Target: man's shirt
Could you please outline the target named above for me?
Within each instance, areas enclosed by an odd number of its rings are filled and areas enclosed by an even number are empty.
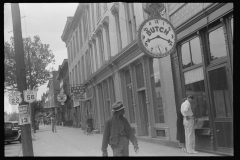
[[[187,116],[193,116],[193,112],[192,111],[191,106],[188,100],[186,100],[182,103],[181,108],[181,112],[184,117]]]

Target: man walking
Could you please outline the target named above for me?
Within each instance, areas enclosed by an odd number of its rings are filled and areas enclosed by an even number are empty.
[[[137,153],[139,149],[138,146],[137,140],[135,136],[129,123],[125,117],[123,117],[124,113],[125,113],[124,108],[122,102],[117,102],[112,105],[113,116],[108,119],[105,123],[104,132],[103,134],[102,147],[103,156],[108,156],[107,150],[108,144],[110,145],[113,151],[113,156],[129,156],[129,140],[131,141],[134,147],[135,152]]]
[[[194,122],[194,118],[191,106],[191,104],[193,100],[193,95],[190,95],[186,98],[188,99],[184,101],[181,106],[181,112],[184,117],[183,122],[184,127],[185,131],[185,140],[186,152],[190,154],[192,154],[199,153],[195,151],[195,139]]]
[[[55,115],[53,115],[52,118],[52,130],[53,134],[55,132],[57,132],[56,129],[56,124]]]

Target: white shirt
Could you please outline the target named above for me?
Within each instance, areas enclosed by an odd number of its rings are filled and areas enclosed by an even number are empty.
[[[184,117],[187,116],[193,116],[193,112],[192,111],[191,106],[188,100],[186,100],[182,103],[181,108],[181,112]]]

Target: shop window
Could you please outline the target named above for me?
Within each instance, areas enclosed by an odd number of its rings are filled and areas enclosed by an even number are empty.
[[[202,60],[201,51],[199,37],[194,37],[196,38],[189,40],[191,41],[188,41],[181,46],[182,60],[182,68],[184,69],[194,65],[202,63]]]
[[[228,56],[227,55],[225,40],[223,29],[222,25],[221,27],[218,28],[213,31],[212,30],[209,34],[209,38],[210,55],[210,60],[212,61],[222,57]]]
[[[129,70],[126,70],[125,73],[126,86],[127,94],[128,104],[130,119],[130,123],[135,123],[135,113],[133,105],[133,99],[132,90],[132,86],[130,72]]]
[[[153,95],[154,111],[155,123],[165,123],[164,118],[163,101],[161,94],[161,89],[160,74],[159,59],[154,59],[150,60],[150,69],[151,83]]]
[[[111,99],[112,105],[116,100],[115,95],[114,84],[113,77],[112,77],[110,78],[109,78],[110,92]]]
[[[231,106],[230,101],[230,95],[227,84],[227,77],[225,67],[222,67],[215,70],[209,72],[209,76],[211,93],[213,101],[214,108],[215,110],[214,117],[217,118],[221,118],[232,117],[231,109],[230,106]]]
[[[203,73],[203,69],[204,68],[200,67],[184,73],[185,85],[186,96],[190,95],[190,94],[194,96],[194,102],[192,106],[192,110],[196,118],[200,118],[202,120],[208,120],[208,110],[206,100],[205,91],[205,87]],[[209,127],[209,122],[208,124],[204,124],[208,126],[204,126],[205,127]],[[203,126],[198,126],[201,128]],[[201,124],[203,125],[203,123]]]
[[[144,87],[145,86],[144,83],[144,77],[142,64],[141,63],[137,65],[136,66],[136,75],[137,79],[136,77],[137,81],[137,87],[138,89]]]
[[[159,137],[166,137],[165,132],[165,130],[156,130],[156,135]]]

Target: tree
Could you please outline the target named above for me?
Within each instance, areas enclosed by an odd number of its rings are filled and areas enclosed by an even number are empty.
[[[51,72],[54,68],[46,69],[46,68],[50,63],[54,64],[55,62],[54,56],[52,52],[49,48],[49,44],[43,44],[41,41],[39,36],[34,36],[33,41],[30,37],[24,38],[23,37],[23,42],[25,61],[26,74],[27,86],[30,86],[30,75],[29,68],[31,65],[32,85],[32,86],[36,86],[34,85],[40,86],[46,83],[51,77]],[[14,50],[14,39],[12,36],[10,39],[10,43],[8,42],[4,42],[4,57],[5,55],[4,64],[4,91],[11,89],[16,90],[17,90],[16,71],[15,53]],[[30,59],[30,66],[29,64],[28,58],[28,54],[29,53]]]
[[[10,114],[9,122],[10,121],[18,121],[19,119],[19,114],[16,112],[14,112]]]

